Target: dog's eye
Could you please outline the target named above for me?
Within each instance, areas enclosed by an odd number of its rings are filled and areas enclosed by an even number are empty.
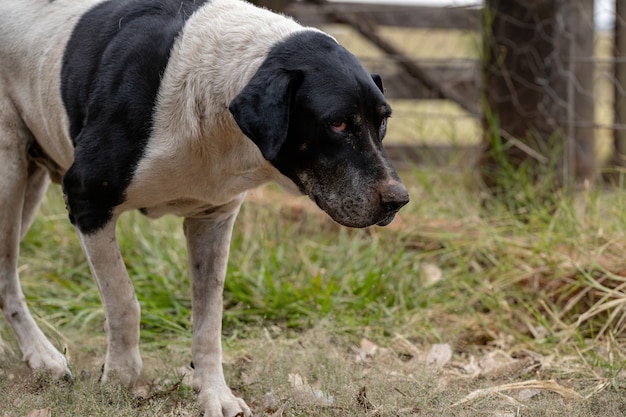
[[[347,124],[345,122],[339,121],[334,121],[330,123],[330,125],[333,130],[337,132],[342,133],[346,132],[347,128]]]
[[[386,134],[387,129],[387,125],[388,117],[390,116],[386,116],[382,118],[379,125],[379,137],[381,141],[382,141]]]
[[[380,121],[379,126],[379,130],[383,136],[386,131],[387,127],[387,124],[389,116],[385,116]]]

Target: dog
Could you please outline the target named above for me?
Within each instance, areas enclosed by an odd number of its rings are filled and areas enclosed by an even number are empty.
[[[61,183],[70,221],[74,225],[104,305],[106,320],[107,350],[101,380],[133,385],[143,367],[139,349],[140,308],[116,241],[115,222],[124,211],[139,210],[151,219],[170,213],[184,218],[192,290],[194,387],[206,417],[251,416],[250,408],[230,391],[223,374],[221,341],[222,295],[233,224],[247,191],[270,181],[310,198],[335,221],[348,227],[387,226],[410,198],[381,145],[392,110],[384,97],[381,77],[367,72],[359,61],[332,37],[316,29],[304,27],[289,18],[238,0],[1,0],[0,13],[0,305],[29,367],[60,378],[72,376],[66,358],[48,341],[29,313],[19,282],[17,268],[19,244],[29,228],[49,182]]]

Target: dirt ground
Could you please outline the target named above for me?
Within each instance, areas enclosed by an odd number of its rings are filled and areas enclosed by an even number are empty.
[[[259,338],[227,343],[225,365],[227,379],[234,390],[246,400],[257,416],[478,416],[501,417],[530,416],[626,416],[626,374],[604,377],[601,370],[592,370],[575,358],[557,358],[519,349],[503,349],[495,346],[463,352],[445,343],[419,346],[400,334],[385,340],[386,346],[367,339],[338,335],[323,326],[298,335],[285,335],[280,329],[265,329]],[[175,340],[156,350],[143,350],[145,370],[141,383],[131,390],[113,386],[103,387],[98,384],[99,368],[103,356],[101,339],[97,337],[83,341],[72,360],[75,379],[73,384],[54,382],[33,376],[14,353],[6,352],[0,367],[0,415],[4,417],[99,416],[198,416],[202,414],[195,402],[195,396],[188,384],[192,369],[187,366],[189,354],[187,343],[179,343]]]

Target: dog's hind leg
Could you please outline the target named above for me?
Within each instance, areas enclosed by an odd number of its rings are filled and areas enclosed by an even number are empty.
[[[48,372],[57,378],[71,376],[66,359],[47,339],[30,314],[20,284],[17,269],[20,241],[31,221],[47,181],[40,169],[32,166],[27,157],[27,150],[32,140],[32,136],[22,123],[11,104],[0,99],[0,283],[0,306],[7,320],[14,332],[26,363],[33,369]]]
[[[222,367],[221,331],[222,327],[223,292],[232,228],[242,200],[238,200],[227,206],[214,210],[202,217],[186,218],[184,224],[185,233],[188,245],[192,293],[193,326],[192,359],[194,366],[193,388],[199,392],[199,400],[204,408],[206,417],[220,417],[251,416],[251,411],[242,399],[233,395],[225,380]]]
[[[21,235],[21,239],[23,239],[33,222],[38,209],[48,187],[50,180],[46,169],[42,167],[33,161],[30,161],[28,168],[28,179],[27,186],[25,191],[24,200],[22,208]]]

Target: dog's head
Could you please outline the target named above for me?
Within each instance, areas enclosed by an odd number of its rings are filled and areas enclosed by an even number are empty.
[[[379,76],[369,74],[356,58],[330,37],[318,31],[303,31],[291,36],[273,48],[262,65],[244,89],[231,103],[229,108],[240,129],[258,146],[264,157],[293,182],[339,224],[352,227],[366,227],[374,224],[385,225],[391,222],[400,208],[409,201],[408,193],[386,155],[382,143],[391,109],[384,97],[382,82]]]

